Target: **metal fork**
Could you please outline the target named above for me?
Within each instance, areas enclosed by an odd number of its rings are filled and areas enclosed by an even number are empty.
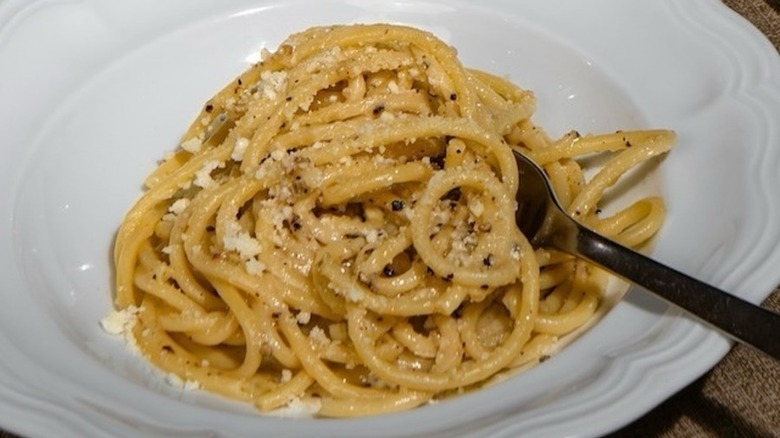
[[[516,197],[518,205],[516,220],[520,229],[529,239],[534,247],[551,247],[588,260],[641,287],[689,313],[734,340],[751,346],[780,361],[780,315],[769,310],[752,304],[664,265],[619,244],[587,228],[569,216],[561,206],[555,195],[544,171],[531,160],[522,154],[515,152],[520,178],[520,184]]]

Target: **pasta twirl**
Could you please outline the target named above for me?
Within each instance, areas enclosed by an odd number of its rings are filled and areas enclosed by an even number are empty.
[[[540,362],[565,335],[588,323],[599,306],[606,275],[587,263],[548,249],[533,249],[514,223],[514,195],[520,183],[511,149],[522,151],[544,166],[570,213],[598,231],[632,246],[645,242],[659,229],[665,213],[661,199],[645,198],[607,218],[597,213],[601,195],[632,167],[668,150],[675,136],[669,131],[641,131],[581,136],[574,131],[554,141],[530,120],[536,107],[533,94],[491,74],[462,67],[454,50],[431,34],[407,27],[386,25],[316,27],[294,35],[211,98],[183,137],[182,145],[146,179],[147,190],[127,214],[119,230],[114,251],[117,309],[133,309],[139,315],[131,336],[144,355],[157,366],[210,391],[255,404],[263,412],[298,402],[314,403],[320,416],[357,416],[401,410],[482,385],[508,371]],[[608,153],[606,165],[587,181],[577,157]]]

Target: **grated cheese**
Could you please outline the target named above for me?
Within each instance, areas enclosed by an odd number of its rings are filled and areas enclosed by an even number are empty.
[[[264,71],[261,75],[261,80],[257,87],[262,93],[263,97],[273,100],[277,99],[278,95],[285,89],[287,81],[287,72],[283,71],[274,72]]]
[[[250,236],[248,232],[242,230],[240,226],[237,222],[231,222],[228,226],[223,241],[223,245],[226,250],[237,251],[243,260],[251,259],[261,253],[262,249],[262,246],[258,240]]]
[[[361,301],[365,298],[365,294],[360,290],[356,288],[350,288],[347,292],[346,297],[349,301],[353,302],[357,302]]]
[[[311,417],[315,415],[320,411],[322,404],[321,399],[317,398],[309,398],[302,400],[297,397],[293,397],[286,406],[275,410],[268,413],[269,415],[284,418],[296,418]]]
[[[388,82],[388,88],[390,91],[390,92],[394,94],[398,94],[400,91],[400,89],[397,83],[393,80],[392,80]]]
[[[379,234],[377,230],[375,229],[371,229],[366,233],[365,237],[368,244],[375,244],[378,239]]]
[[[181,149],[194,154],[198,153],[202,147],[202,143],[201,139],[197,137],[193,137],[185,141],[180,144]]]
[[[484,212],[485,207],[484,206],[482,202],[478,199],[474,199],[473,201],[469,203],[468,207],[470,212],[476,217],[480,217]]]
[[[250,143],[248,139],[243,137],[241,137],[236,140],[233,150],[231,154],[231,159],[234,161],[242,161],[246,150]]]
[[[168,209],[169,212],[177,216],[181,214],[186,208],[189,204],[190,200],[185,198],[181,198],[174,202]]]
[[[221,168],[225,166],[225,163],[213,160],[204,164],[202,168],[195,173],[195,179],[193,183],[197,186],[201,187],[205,189],[210,188],[217,184],[211,176],[211,172],[218,168]]]
[[[265,273],[266,265],[258,260],[254,256],[245,262],[245,267],[248,273],[252,275],[258,276],[264,272]]]
[[[113,310],[106,316],[100,320],[99,324],[106,333],[113,335],[123,335],[132,331],[132,327],[136,323],[138,315],[142,309],[132,305],[120,311]]]
[[[309,312],[304,311],[300,311],[297,315],[296,317],[298,324],[303,325],[307,324],[310,322],[311,318],[311,313]]]
[[[326,347],[330,344],[331,340],[327,336],[322,328],[315,326],[309,333],[308,337],[318,345],[321,347]]]
[[[521,256],[521,250],[519,245],[515,244],[513,244],[511,250],[510,255],[512,259],[516,260],[520,260]]]

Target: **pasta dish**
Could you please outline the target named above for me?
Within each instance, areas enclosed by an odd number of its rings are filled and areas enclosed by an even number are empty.
[[[534,365],[549,356],[562,337],[587,324],[599,308],[607,274],[583,261],[547,248],[534,249],[514,224],[515,196],[520,180],[512,150],[523,152],[544,167],[568,212],[590,228],[632,247],[646,242],[661,226],[665,212],[661,198],[644,198],[608,216],[599,210],[602,196],[621,176],[639,164],[667,151],[675,140],[672,131],[631,131],[585,136],[574,131],[554,140],[530,120],[537,106],[534,95],[503,78],[461,65],[454,49],[427,32],[403,26],[377,24],[319,27],[296,33],[208,100],[175,149],[145,181],[146,191],[124,217],[115,242],[116,308],[134,317],[129,336],[145,358],[162,370],[208,391],[254,404],[262,412],[302,403],[318,416],[335,417],[370,415],[408,409],[489,384],[510,372]],[[606,163],[586,178],[581,158],[602,154]]]

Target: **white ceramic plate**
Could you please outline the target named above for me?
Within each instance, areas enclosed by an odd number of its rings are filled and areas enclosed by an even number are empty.
[[[172,148],[202,102],[256,59],[262,47],[273,49],[288,34],[315,24],[387,21],[426,27],[456,46],[465,64],[505,75],[538,94],[540,110],[536,120],[556,135],[574,127],[582,132],[647,127],[671,128],[679,133],[679,144],[656,171],[669,205],[669,216],[652,256],[754,302],[760,302],[780,281],[780,132],[780,61],[774,48],[746,22],[717,1],[484,1],[481,6],[441,1],[278,0],[194,1],[5,0],[0,3],[0,356],[0,427],[31,436],[368,436],[593,436],[609,432],[635,419],[712,367],[729,350],[728,342],[660,302],[636,290],[579,340],[539,367],[499,385],[444,402],[400,414],[351,420],[310,420],[261,417],[248,408],[200,393],[172,389],[97,325],[111,306],[110,251],[113,233],[156,160]]]

